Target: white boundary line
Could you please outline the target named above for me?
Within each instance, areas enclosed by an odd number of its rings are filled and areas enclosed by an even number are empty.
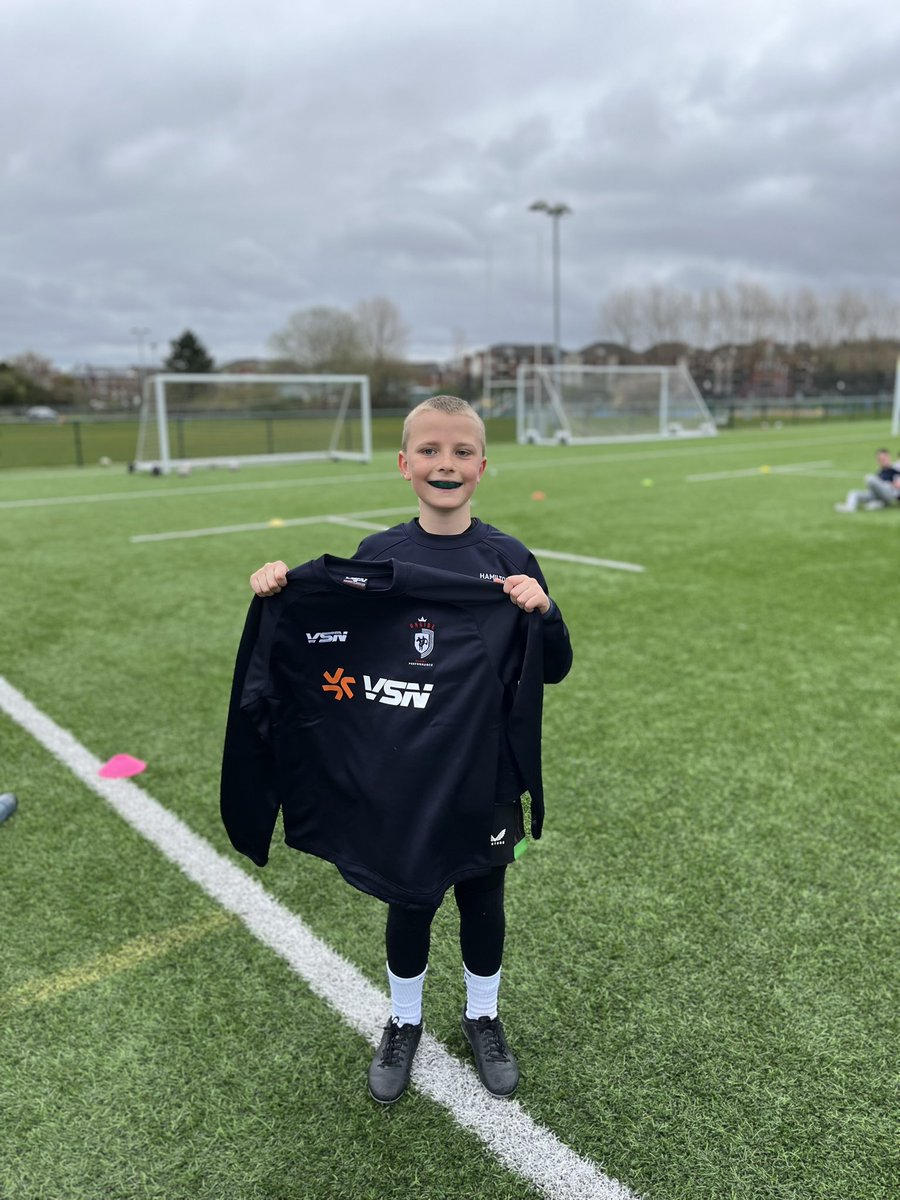
[[[109,780],[99,778],[100,761],[0,675],[0,708],[167,858],[223,908],[237,915],[256,938],[281,957],[350,1027],[374,1046],[378,1043],[381,1025],[389,1008],[389,1000],[350,963],[313,934],[298,916],[291,912],[257,882],[129,779]],[[457,1123],[473,1133],[509,1170],[532,1183],[551,1200],[636,1200],[635,1194],[560,1141],[552,1131],[534,1122],[516,1100],[498,1100],[483,1090],[473,1070],[453,1057],[436,1038],[425,1032],[414,1064],[413,1081],[420,1091],[448,1110]]]
[[[409,505],[399,508],[382,509],[342,514],[328,514],[255,523],[136,535],[130,538],[131,543],[144,543],[227,535],[237,533],[323,524],[329,524],[368,531],[380,531],[386,529],[385,525],[371,522],[365,519],[369,517],[397,515],[410,513]],[[602,558],[542,549],[533,551],[539,557],[642,574],[646,569],[641,565]]]
[[[537,557],[543,559],[552,559],[560,561],[590,565],[636,573],[643,573],[646,568],[642,565],[581,555],[536,548],[532,553]]]
[[[387,516],[413,513],[410,505],[401,507],[373,510],[366,512],[352,512],[345,514],[324,514],[298,518],[278,519],[255,523],[164,532],[132,536],[129,540],[133,543],[145,543],[224,535],[243,532],[268,530],[328,523],[341,524],[349,523],[357,517],[361,519],[372,516]],[[366,524],[360,527],[380,530],[387,526]]]
[[[737,470],[688,475],[684,478],[688,483],[719,481],[735,479],[756,477],[773,474],[795,474],[829,468],[833,466],[832,460],[825,460],[811,462],[741,469]]]
[[[394,480],[398,475],[396,470],[390,472],[301,478],[210,485],[167,487],[163,484],[158,488],[151,486],[128,492],[113,492],[0,501],[0,509],[30,508],[123,500],[164,499],[171,497],[268,490],[295,487],[335,485],[362,482],[384,482]]]

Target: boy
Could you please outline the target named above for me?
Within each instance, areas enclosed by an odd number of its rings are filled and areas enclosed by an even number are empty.
[[[558,608],[547,594],[544,578],[534,557],[522,543],[471,516],[471,499],[486,469],[484,424],[469,403],[452,396],[436,396],[415,407],[405,420],[398,467],[418,498],[419,518],[364,539],[353,557],[368,560],[392,559],[496,581],[511,602],[524,611],[543,613],[544,682],[558,682],[568,673],[572,659],[568,633]],[[458,882],[453,888],[460,915],[460,936],[467,1001],[460,1020],[483,1084],[493,1095],[510,1096],[519,1082],[519,1069],[497,1014],[505,926],[503,894],[506,862],[499,862],[488,873]],[[387,967],[392,1011],[368,1074],[369,1093],[382,1104],[394,1103],[405,1091],[422,1030],[422,997],[430,944],[430,929],[436,910],[389,903],[386,930]],[[513,799],[521,815],[522,777],[506,736],[502,737],[497,776],[497,799]],[[287,582],[287,564],[278,561],[265,564],[250,577],[253,591],[261,598],[279,593]]]
[[[876,453],[879,472],[865,476],[866,490],[854,489],[849,491],[845,501],[834,505],[835,511],[846,513],[855,513],[861,504],[868,510],[875,510],[900,503],[900,469],[892,462],[889,450],[880,447]]]

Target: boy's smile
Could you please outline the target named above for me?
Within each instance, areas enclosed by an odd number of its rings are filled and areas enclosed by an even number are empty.
[[[466,413],[452,414],[435,411],[423,411],[414,418],[410,426],[406,449],[399,454],[398,464],[402,474],[411,484],[419,500],[420,524],[426,532],[449,534],[464,532],[471,522],[470,506],[471,498],[486,466],[482,439],[477,423]]]

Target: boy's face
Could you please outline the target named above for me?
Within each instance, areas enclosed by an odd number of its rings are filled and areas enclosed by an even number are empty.
[[[425,410],[413,418],[410,426],[406,450],[400,452],[398,462],[401,473],[411,483],[420,503],[420,515],[424,507],[436,515],[444,513],[443,520],[456,512],[467,519],[472,495],[486,467],[480,431],[476,422],[465,413],[449,414],[438,411]]]

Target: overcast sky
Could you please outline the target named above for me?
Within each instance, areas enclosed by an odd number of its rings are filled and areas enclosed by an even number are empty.
[[[900,273],[900,5],[881,0],[638,0],[517,0],[430,0],[0,0],[0,359],[32,349],[63,365],[135,362],[141,337],[162,356],[183,328],[193,328],[217,360],[267,353],[267,340],[295,310],[322,303],[347,308],[377,294],[394,300],[410,330],[410,355],[443,358],[490,341],[552,339],[551,219],[527,209],[538,197],[573,208],[560,224],[562,342],[571,349],[604,335],[598,312],[604,295],[623,286],[655,282],[693,288],[750,279],[776,290],[851,288],[897,294]]]

